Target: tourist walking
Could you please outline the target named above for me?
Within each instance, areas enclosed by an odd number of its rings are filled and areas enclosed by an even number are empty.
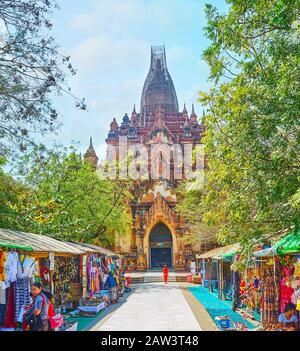
[[[118,287],[117,280],[116,278],[111,271],[108,273],[108,277],[106,282],[109,289],[110,299],[112,304],[114,304],[118,302],[118,290],[117,292]]]
[[[164,265],[163,272],[164,279],[164,283],[167,284],[168,282],[168,273],[169,273],[167,265]]]

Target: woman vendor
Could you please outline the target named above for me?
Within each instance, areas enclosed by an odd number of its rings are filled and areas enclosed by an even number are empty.
[[[292,303],[287,303],[283,312],[279,316],[278,321],[280,325],[280,328],[285,331],[289,331],[297,330],[298,328],[298,319],[296,313],[296,306]]]
[[[48,298],[48,292],[44,291],[40,282],[35,282],[31,287],[31,294],[33,301],[31,305],[29,306],[27,311],[24,316],[25,324],[29,324],[30,330],[35,331],[49,331],[49,322],[48,320],[50,300],[50,294]]]

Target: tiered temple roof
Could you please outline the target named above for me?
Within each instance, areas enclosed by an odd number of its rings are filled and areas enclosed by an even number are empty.
[[[204,127],[198,119],[194,109],[194,105],[192,105],[191,114],[189,114],[185,103],[182,112],[179,112],[177,97],[173,82],[167,68],[166,55],[164,46],[156,46],[151,48],[151,62],[150,69],[144,84],[141,100],[140,113],[137,113],[135,104],[130,118],[127,113],[117,122],[116,118],[113,118],[106,142],[114,144],[118,143],[119,136],[127,136],[129,141],[133,143],[142,143],[146,141],[148,136],[156,129],[164,129],[175,138],[174,142],[190,142],[199,143],[201,139],[201,135],[204,131]],[[91,157],[94,151],[92,150],[91,145],[86,154]]]

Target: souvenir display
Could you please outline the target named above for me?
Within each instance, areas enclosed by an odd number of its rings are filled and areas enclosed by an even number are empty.
[[[262,283],[263,297],[263,324],[274,324],[278,323],[279,309],[279,293],[278,289],[279,283],[279,279],[278,268],[274,272],[274,268],[265,268],[264,275]]]
[[[17,324],[19,315],[23,306],[27,305],[31,302],[30,293],[30,286],[33,281],[34,276],[38,274],[35,270],[35,259],[29,255],[21,254],[17,249],[6,249],[4,248],[0,250],[0,326],[3,326],[7,328],[15,328]]]
[[[99,254],[85,255],[84,265],[80,255],[66,256],[55,256],[51,253],[52,263],[50,260],[50,256],[47,252],[43,257],[26,254],[16,249],[0,248],[0,330],[14,330],[23,319],[24,307],[29,305],[32,301],[30,294],[30,290],[31,284],[35,281],[41,282],[44,290],[52,291],[54,295],[54,304],[56,313],[67,313],[67,311],[78,307],[77,311],[81,315],[85,315],[90,316],[98,313],[109,306],[111,302],[110,293],[105,287],[106,280],[110,271],[113,274],[117,282],[116,291],[117,296],[121,296],[124,294],[126,281],[122,269],[122,259],[109,257]],[[74,322],[66,322],[56,330],[72,331],[77,330],[78,323]],[[86,279],[85,285],[88,292],[88,296],[83,296],[83,279]]]
[[[73,256],[71,257],[55,257],[55,263],[54,267],[55,269],[52,275],[52,279],[54,287],[53,291],[56,305],[65,305],[68,301],[72,300],[72,295],[70,289],[70,283],[80,283],[80,277],[79,256]]]

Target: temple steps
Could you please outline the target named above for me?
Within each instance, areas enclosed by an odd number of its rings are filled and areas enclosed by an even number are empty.
[[[133,284],[150,283],[163,282],[163,276],[161,272],[149,272],[141,273],[143,272],[139,273],[127,273],[126,276],[130,276]],[[168,281],[171,282],[186,282],[187,280],[187,275],[190,273],[182,273],[170,272],[169,274]]]

